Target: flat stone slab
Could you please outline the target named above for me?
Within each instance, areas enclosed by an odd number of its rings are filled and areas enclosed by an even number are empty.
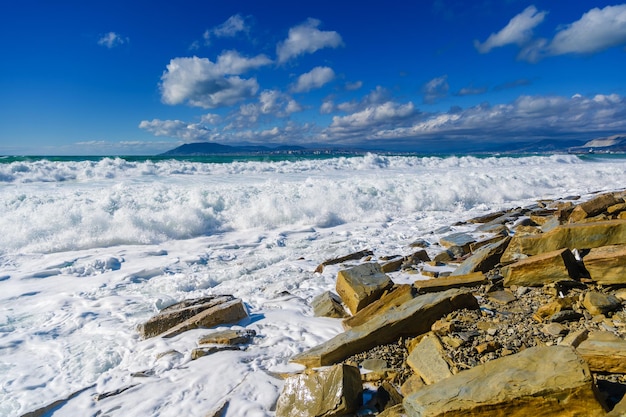
[[[431,293],[418,296],[373,318],[360,326],[354,327],[311,349],[294,356],[290,361],[302,364],[308,367],[318,367],[334,364],[352,355],[366,350],[378,345],[392,342],[401,336],[414,336],[427,333],[434,322],[450,312],[465,308],[475,309],[479,308],[476,298],[469,292],[456,289],[452,289],[443,292]]]
[[[546,284],[575,279],[579,277],[579,268],[573,253],[568,249],[557,250],[530,257],[509,265],[502,269],[502,273],[504,277],[504,286],[508,287],[512,285],[525,286],[542,286]]]
[[[319,273],[323,272],[325,266],[337,264],[345,262],[351,260],[359,260],[369,256],[373,256],[373,251],[369,250],[362,250],[340,257],[326,260],[320,264],[318,266],[315,271]]]
[[[613,246],[608,246],[591,249],[589,253],[583,258],[583,262],[593,281],[601,285],[615,285],[626,284],[626,245],[615,245]]]
[[[576,354],[573,348],[565,346],[530,347],[516,354],[500,358],[461,372],[434,384],[422,388],[406,397],[402,403],[409,417],[450,417],[473,416],[508,417],[543,416],[603,416],[606,412],[597,398],[592,375],[584,360]]]
[[[611,220],[586,223],[577,223],[562,225],[548,232],[537,235],[514,236],[501,258],[501,262],[508,263],[521,259],[528,255],[535,255],[564,248],[575,249],[590,249],[605,246],[626,244],[626,220]]]
[[[413,283],[413,285],[420,293],[441,291],[452,288],[473,287],[484,283],[488,280],[482,272],[475,272],[469,274],[444,277],[425,280],[418,280]]]
[[[248,343],[256,336],[256,332],[253,330],[240,330],[226,329],[228,330],[219,331],[206,335],[199,339],[198,343],[199,345],[214,344],[235,345]]]
[[[362,390],[362,385],[360,373],[357,367],[340,364],[318,371],[311,371],[288,378],[285,383],[276,405],[276,417],[330,417],[348,414],[356,411],[358,407]]]
[[[591,370],[596,372],[617,373],[626,373],[626,340],[620,338],[609,332],[598,331],[589,333],[588,338],[580,343],[576,349],[579,354],[586,360]]]
[[[175,326],[161,334],[161,337],[167,338],[176,336],[186,331],[198,328],[208,328],[224,324],[235,323],[248,316],[244,305],[241,299],[233,299],[211,307],[199,313],[187,320]]]
[[[149,338],[161,334],[167,330],[189,319],[203,311],[235,299],[232,295],[218,295],[195,299],[185,300],[162,309],[159,313],[151,318],[146,322],[138,326],[138,330],[143,338]]]

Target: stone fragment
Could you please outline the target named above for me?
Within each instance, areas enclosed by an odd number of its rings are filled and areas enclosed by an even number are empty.
[[[447,335],[455,331],[456,329],[455,323],[446,319],[440,319],[435,322],[431,327],[431,331],[437,335],[441,336],[443,335]]]
[[[426,251],[422,249],[411,254],[405,257],[402,264],[402,268],[408,268],[412,266],[417,265],[422,262],[430,262],[431,260],[429,256]]]
[[[626,203],[622,202],[611,206],[606,209],[608,210],[606,210],[608,214],[616,214],[621,212],[626,211]]]
[[[377,408],[381,411],[395,406],[400,404],[401,406],[403,399],[403,397],[394,386],[387,381],[383,381],[377,391],[376,396],[378,397],[378,401]]]
[[[582,304],[584,308],[593,315],[604,314],[616,310],[621,307],[621,302],[618,298],[611,294],[606,294],[595,291],[590,291],[585,294]]]
[[[319,273],[323,272],[325,266],[337,264],[345,262],[351,260],[359,260],[369,256],[373,256],[373,251],[369,250],[362,250],[340,257],[326,260],[320,264],[318,266],[315,271]]]
[[[581,342],[587,339],[589,333],[589,329],[581,329],[570,333],[566,336],[563,339],[558,345],[570,346],[575,348],[579,346]]]
[[[452,233],[441,238],[439,242],[442,246],[447,247],[458,246],[463,247],[467,251],[469,251],[469,245],[477,240],[474,237],[466,233]]]
[[[389,260],[385,262],[381,265],[381,268],[384,273],[399,271],[403,265],[404,259],[403,257],[396,257],[396,258]]]
[[[589,365],[590,370],[595,372],[618,373],[626,373],[626,340],[622,339],[610,332],[602,331],[596,331],[589,334],[588,338],[580,343],[576,349]]]
[[[503,216],[508,212],[504,211],[497,211],[499,212],[494,212],[467,220],[470,223],[487,223],[499,218]]]
[[[560,219],[556,216],[552,216],[548,221],[541,225],[541,231],[542,233],[546,233],[560,226],[562,224],[561,223]]]
[[[401,336],[415,336],[428,332],[435,321],[449,313],[463,308],[474,309],[479,308],[476,298],[471,293],[456,289],[420,295],[398,306],[373,317],[362,325],[354,327],[311,349],[294,356],[291,361],[310,367],[316,367],[328,365],[338,362],[350,356],[381,344],[390,343],[396,340]]]
[[[479,344],[475,347],[475,349],[477,353],[482,355],[487,353],[494,352],[501,347],[500,343],[496,341],[489,341],[491,342],[487,342]]]
[[[342,323],[344,328],[346,329],[360,325],[368,321],[374,316],[383,313],[392,308],[396,308],[405,302],[415,297],[415,291],[411,285],[403,284],[395,287],[390,291],[385,293],[377,300],[362,309],[353,316],[346,318]]]
[[[336,290],[339,295],[350,311],[354,314],[378,298],[394,284],[391,280],[382,270],[379,264],[375,263],[366,263],[348,269],[339,271],[337,276],[336,285]]]
[[[626,245],[617,245],[613,246],[608,246],[591,249],[589,253],[583,258],[583,262],[592,280],[598,284],[603,285],[615,285],[626,284]]]
[[[372,358],[364,360],[360,363],[359,364],[360,367],[371,371],[380,371],[384,370],[389,367],[388,366],[387,362],[385,360],[373,358]]]
[[[568,331],[566,327],[565,327],[559,323],[549,323],[542,328],[542,330],[546,335],[551,336],[559,336],[567,334]]]
[[[540,322],[549,317],[563,310],[571,309],[575,301],[575,297],[559,297],[550,302],[539,307],[533,316],[536,321]]]
[[[575,206],[569,217],[569,222],[578,222],[586,218],[595,216],[607,210],[609,207],[619,203],[623,203],[625,201],[616,193],[606,193],[597,196],[589,200]]]
[[[187,320],[177,325],[162,333],[160,336],[166,338],[173,337],[186,331],[203,327],[208,328],[224,324],[235,323],[248,316],[246,309],[241,299],[233,299],[207,309],[199,313]]]
[[[505,250],[511,238],[507,237],[498,241],[482,246],[468,258],[457,268],[452,273],[453,276],[460,275],[466,275],[473,272],[487,272],[500,262],[500,257]]]
[[[411,352],[407,358],[406,362],[424,382],[428,385],[432,384],[448,377],[452,376],[449,366],[445,359],[445,351],[437,336],[431,333],[423,337]]]
[[[401,394],[406,397],[407,396],[421,388],[425,385],[424,382],[419,375],[413,374],[401,385],[400,390]]]
[[[407,397],[402,404],[410,417],[444,417],[479,416],[502,417],[545,416],[584,416],[588,417],[603,416],[605,412],[597,396],[592,376],[584,360],[577,355],[571,347],[553,346],[549,347],[532,347],[515,354],[497,359],[464,371],[430,386],[425,386]]]
[[[326,417],[339,416],[355,412],[359,406],[362,384],[359,370],[355,367],[343,364],[339,364],[319,371],[310,371],[287,379],[276,405],[276,417]]]
[[[413,285],[420,293],[441,291],[452,288],[470,287],[482,284],[486,282],[486,276],[481,272],[475,272],[464,275],[458,275],[432,279],[424,280],[418,280],[413,283]]]
[[[504,285],[507,287],[512,285],[525,286],[541,286],[550,283],[578,278],[579,274],[579,268],[576,260],[570,249],[561,249],[533,256],[506,266],[501,270],[504,277]]]
[[[348,316],[348,314],[345,310],[338,296],[329,291],[325,291],[314,298],[311,303],[313,308],[314,314],[316,317],[320,317],[343,318]]]
[[[535,255],[564,248],[575,249],[590,249],[603,246],[626,244],[626,220],[611,220],[591,223],[578,223],[562,225],[546,233],[530,236],[514,236],[500,259],[502,263],[510,263],[530,255]]]
[[[193,349],[191,353],[191,359],[194,360],[219,352],[226,351],[240,350],[240,348],[236,346],[225,345],[223,346],[218,346],[202,347]]]
[[[203,336],[198,342],[199,345],[210,344],[220,344],[233,345],[249,343],[256,334],[255,330],[235,330],[230,329],[216,332]]]
[[[498,291],[490,292],[486,294],[487,298],[491,301],[503,305],[505,305],[517,300],[516,296],[509,290]]]
[[[576,311],[572,310],[562,310],[548,317],[547,321],[556,323],[573,322],[580,320],[584,315]]]
[[[217,296],[211,296],[203,298],[186,300],[162,309],[159,313],[151,318],[146,322],[138,326],[138,331],[144,339],[158,335],[175,326],[191,318],[204,311],[235,300],[234,296],[228,295],[219,295]]]

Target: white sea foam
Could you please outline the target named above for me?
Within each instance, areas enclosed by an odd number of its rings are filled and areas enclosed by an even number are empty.
[[[203,416],[229,400],[228,416],[269,416],[283,382],[271,376],[271,372],[294,369],[287,361],[291,355],[325,340],[342,330],[337,320],[312,317],[309,301],[322,291],[333,288],[338,265],[329,267],[320,275],[312,272],[322,260],[369,247],[378,255],[407,254],[408,244],[419,237],[435,242],[438,228],[485,212],[531,203],[537,199],[624,188],[626,159],[583,160],[572,155],[515,158],[437,157],[391,157],[371,154],[361,157],[294,161],[215,164],[176,161],[130,162],[119,159],[65,162],[33,161],[0,165],[0,416],[20,415],[77,393],[70,400],[60,403],[54,415],[167,416]],[[189,356],[199,336],[213,330],[195,330],[172,339],[139,340],[134,327],[162,308],[179,300],[211,294],[232,294],[245,300],[251,316],[234,327],[253,329],[259,334],[243,352],[221,352],[192,362]],[[119,390],[124,392],[95,401],[93,396]],[[400,283],[408,278],[396,273],[392,278]]]

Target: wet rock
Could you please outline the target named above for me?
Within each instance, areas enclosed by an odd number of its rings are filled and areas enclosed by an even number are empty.
[[[406,302],[397,307],[375,316],[370,320],[359,326],[354,327],[338,335],[326,342],[300,354],[294,356],[291,361],[310,367],[323,366],[336,363],[352,355],[366,350],[380,344],[389,343],[404,335],[414,336],[426,333],[436,320],[453,311],[465,308],[470,309],[478,309],[478,304],[475,297],[471,293],[455,289],[445,291],[420,295]]]
[[[546,284],[561,281],[575,279],[579,277],[579,268],[576,260],[570,249],[561,249],[533,256],[506,266],[502,270],[504,278],[504,285],[508,287],[512,285],[525,286],[542,286]]]
[[[469,248],[470,244],[475,242],[476,240],[474,237],[466,233],[455,233],[445,236],[440,239],[439,243],[443,246],[447,248],[454,247],[454,246],[462,248],[465,253],[469,252]]]
[[[210,344],[220,344],[233,345],[249,343],[256,334],[255,330],[235,330],[230,329],[216,332],[203,336],[198,342],[199,345]]]
[[[238,321],[247,316],[245,309],[241,300],[237,299],[230,295],[218,295],[198,299],[186,300],[165,308],[146,322],[138,326],[138,330],[143,338],[147,338],[163,334],[174,327],[181,326],[176,334],[189,329],[202,326],[205,327],[211,327],[216,325],[230,323]],[[193,322],[195,317],[195,321],[202,319],[202,324],[190,327],[181,324],[188,321]],[[170,337],[175,334],[168,332],[166,337]]]
[[[359,370],[355,367],[343,364],[339,364],[319,371],[311,371],[287,379],[278,400],[276,407],[276,417],[326,417],[339,416],[355,412],[360,404],[360,395],[362,391],[362,385]]]
[[[617,245],[591,249],[589,253],[583,258],[584,265],[592,280],[598,284],[603,285],[615,285],[626,284],[626,245]]]
[[[191,353],[191,360],[195,360],[205,356],[211,355],[220,352],[225,351],[229,351],[240,350],[240,348],[236,346],[226,345],[222,345],[224,346],[219,346],[201,347],[193,349]]]
[[[326,260],[319,265],[316,269],[315,272],[319,273],[323,272],[325,266],[343,263],[347,261],[354,260],[359,260],[365,258],[369,256],[373,256],[373,252],[370,250],[362,250],[340,257]]]
[[[409,417],[448,417],[473,415],[478,416],[525,416],[529,415],[562,416],[603,416],[606,412],[596,396],[596,390],[591,373],[582,358],[577,355],[571,347],[553,346],[528,348],[519,353],[494,360],[459,373],[432,385],[424,387],[405,398],[403,405]]]
[[[378,298],[394,284],[391,280],[382,270],[379,264],[375,263],[366,263],[351,268],[339,271],[337,276],[336,287],[337,292],[350,311],[354,314]]]
[[[600,331],[590,333],[587,339],[580,343],[576,349],[589,365],[591,371],[613,373],[626,373],[626,340],[620,338],[609,332]]]
[[[344,308],[339,297],[330,291],[326,291],[314,298],[311,303],[313,308],[314,314],[317,317],[346,318],[348,315]]]

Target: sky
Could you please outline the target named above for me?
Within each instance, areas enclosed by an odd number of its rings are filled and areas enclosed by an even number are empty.
[[[24,0],[3,3],[0,12],[0,155],[153,155],[190,142],[213,142],[232,145],[247,143],[266,145],[338,146],[417,151],[461,149],[469,144],[503,144],[520,140],[567,139],[590,140],[594,138],[626,133],[626,3],[601,1],[447,0],[284,1],[232,0],[126,1],[111,0],[106,2]]]

